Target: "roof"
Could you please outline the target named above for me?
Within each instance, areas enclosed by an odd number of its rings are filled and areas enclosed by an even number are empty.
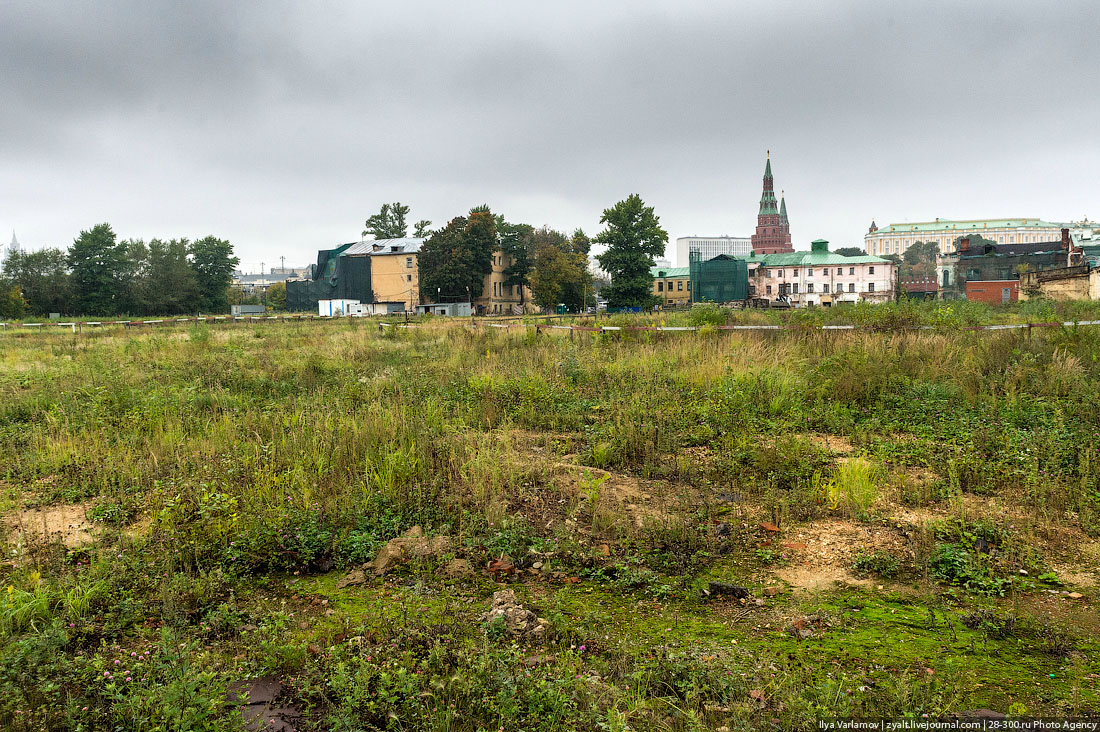
[[[959,255],[963,258],[970,258],[986,256],[1022,256],[1049,253],[1063,252],[1061,240],[1044,242],[1003,244],[974,246],[967,250],[957,250],[949,254]]]
[[[355,256],[389,254],[401,254],[416,253],[426,238],[407,237],[401,238],[374,240],[365,240],[341,246],[338,256]],[[379,251],[375,251],[376,247],[380,247]]]
[[[690,267],[659,267],[655,266],[650,268],[650,272],[654,278],[665,278],[686,277],[690,276]]]
[[[1034,218],[1018,218],[1014,219],[964,220],[937,219],[931,222],[901,223],[893,223],[878,229],[875,234],[941,231],[947,230],[956,231],[977,230],[995,228],[1025,228],[1030,229],[1041,228],[1060,229],[1061,225]]]
[[[771,267],[794,266],[814,266],[868,264],[892,264],[890,260],[881,257],[865,255],[859,256],[846,256],[830,252],[797,251],[793,252],[758,255],[754,253],[751,257],[746,258],[749,265],[761,265]]]

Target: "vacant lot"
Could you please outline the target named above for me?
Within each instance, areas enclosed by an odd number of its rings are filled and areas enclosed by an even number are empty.
[[[0,729],[562,730],[686,730],[808,728],[821,716],[958,715],[983,708],[1014,715],[1100,715],[1100,327],[984,333],[960,330],[989,312],[930,307],[858,311],[864,324],[940,323],[933,331],[545,335],[438,322],[382,333],[369,322],[197,326],[146,333],[0,334],[0,511],[4,552],[0,605]],[[993,312],[999,322],[1019,317],[1018,311]]]

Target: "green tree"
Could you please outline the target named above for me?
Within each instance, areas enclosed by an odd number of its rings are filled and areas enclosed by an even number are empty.
[[[129,264],[124,246],[117,242],[116,236],[109,224],[103,223],[81,232],[67,253],[67,263],[70,269],[73,292],[73,306],[76,313],[83,315],[107,315],[121,313],[128,305],[128,290]]]
[[[835,250],[834,253],[839,255],[848,257],[855,256],[864,256],[865,251],[857,247],[842,247]]]
[[[663,254],[668,237],[667,232],[661,227],[652,207],[646,207],[638,194],[631,194],[628,198],[605,210],[599,222],[607,226],[594,240],[607,246],[607,251],[597,256],[601,268],[610,275],[612,285],[604,290],[609,307],[649,307],[657,303],[657,299],[652,293],[653,280],[650,270],[654,263],[654,258]]]
[[[27,309],[27,302],[23,297],[22,292],[19,286],[0,280],[0,319],[4,320],[11,319],[21,319],[26,315]]]
[[[286,286],[286,282],[275,282],[268,287],[265,293],[268,306],[275,310],[281,311],[286,309],[287,295]]]
[[[366,221],[363,236],[372,236],[375,240],[384,239],[403,238],[407,236],[407,228],[406,217],[410,210],[408,206],[403,205],[399,202],[383,204],[379,213],[371,216]]]
[[[155,238],[148,245],[148,265],[146,274],[149,296],[148,303],[152,314],[170,315],[194,312],[200,309],[200,299],[196,272],[188,259],[190,242],[186,239],[173,239],[166,242]]]
[[[531,286],[536,304],[545,309],[552,309],[559,304],[564,304],[570,311],[579,312],[586,306],[585,299],[591,300],[595,297],[591,274],[588,269],[588,261],[585,255],[547,242],[538,249],[535,259],[535,265],[531,274]],[[562,238],[568,245],[569,240]]]
[[[201,311],[212,313],[227,312],[229,307],[227,291],[232,281],[235,268],[240,261],[233,253],[233,249],[229,241],[208,236],[191,243],[188,248],[191,269],[193,270],[197,292],[196,304]]]
[[[4,277],[10,284],[19,287],[31,313],[42,315],[52,312],[67,313],[72,312],[70,297],[70,280],[65,250],[48,248],[31,252],[15,252],[8,255],[3,264]]]
[[[433,233],[423,244],[418,254],[418,264],[421,294],[425,301],[461,301],[467,298],[476,299],[482,295],[484,277],[492,271],[493,256],[497,248],[496,221],[486,205],[471,209],[469,217],[455,217],[443,228]]]
[[[527,224],[516,224],[505,222],[503,216],[496,216],[497,231],[499,235],[499,248],[509,259],[509,266],[504,269],[504,284],[520,288],[520,305],[524,303],[526,288],[530,286],[530,275],[534,265],[535,247],[533,227]]]
[[[430,229],[432,222],[429,220],[423,219],[416,222],[414,226],[414,237],[420,238],[425,237],[430,233]]]
[[[968,239],[971,250],[978,249],[988,246],[997,246],[998,242],[986,238],[977,232],[967,233],[956,238],[953,243],[953,250],[957,251],[963,239]]]

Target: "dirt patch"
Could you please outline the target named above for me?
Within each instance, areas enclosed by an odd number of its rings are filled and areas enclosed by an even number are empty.
[[[27,509],[19,511],[3,520],[14,543],[25,545],[35,542],[44,542],[59,540],[68,548],[77,548],[93,542],[92,524],[87,517],[87,511],[93,504],[87,502],[79,504],[59,505]]]
[[[807,440],[816,446],[827,450],[838,455],[849,455],[855,453],[857,450],[847,437],[817,433],[806,433],[793,436]]]
[[[689,490],[686,486],[675,486],[659,481],[646,481],[631,476],[567,462],[555,462],[550,465],[552,477],[559,487],[583,501],[589,500],[590,491],[598,497],[598,504],[605,508],[623,513],[630,517],[636,528],[642,528],[647,522],[668,520],[671,505],[678,496]]]
[[[773,571],[776,577],[790,585],[795,593],[829,589],[837,582],[848,585],[871,586],[875,584],[870,580],[857,577],[852,573],[851,566],[857,554],[884,550],[904,561],[912,558],[912,551],[904,535],[892,527],[870,526],[847,521],[827,521],[798,527],[784,532],[773,540],[776,549],[782,551],[788,559],[788,564]]]

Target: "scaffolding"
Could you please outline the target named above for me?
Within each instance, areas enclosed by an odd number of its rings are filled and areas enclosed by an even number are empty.
[[[689,253],[689,274],[693,303],[709,302],[714,303],[726,303],[746,300],[748,296],[748,273],[746,260],[722,254],[708,260],[703,260],[699,250],[693,248]]]

